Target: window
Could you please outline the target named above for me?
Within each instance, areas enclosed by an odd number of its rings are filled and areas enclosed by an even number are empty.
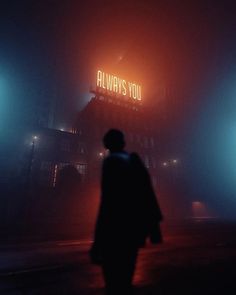
[[[83,175],[85,175],[86,174],[87,166],[86,164],[80,164],[82,163],[78,164],[77,163],[76,167],[79,173]]]
[[[85,153],[83,152],[85,152],[83,147],[80,148],[80,153],[83,154]]]
[[[146,154],[144,160],[144,161],[147,168],[151,167],[150,166],[149,158]]]
[[[78,146],[78,151],[80,154],[84,154],[85,153],[85,149],[84,145],[79,143]]]
[[[60,170],[64,167],[68,165],[70,165],[70,163],[60,163],[56,166],[59,166],[57,167],[59,171]]]
[[[53,187],[55,187],[57,179],[58,167],[57,163],[54,167],[53,175],[52,180]]]

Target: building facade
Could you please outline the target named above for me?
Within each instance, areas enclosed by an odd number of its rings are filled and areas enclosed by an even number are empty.
[[[86,144],[82,137],[77,134],[53,129],[44,128],[42,129],[35,130],[28,150],[24,156],[24,171],[23,175],[28,179],[34,187],[43,186],[54,187],[56,184],[59,171],[65,166],[72,165],[76,168],[84,180],[87,170],[87,159]]]
[[[126,150],[129,152],[137,152],[141,157],[151,176],[153,185],[162,206],[169,216],[178,216],[186,214],[181,212],[186,210],[182,210],[187,203],[186,198],[187,193],[183,189],[185,186],[183,182],[181,171],[183,165],[178,157],[174,157],[172,150],[168,142],[168,134],[163,134],[165,131],[158,118],[154,115],[150,109],[146,109],[139,101],[108,95],[94,91],[94,96],[83,109],[78,114],[72,130],[69,132],[44,128],[35,132],[37,138],[34,142],[33,155],[32,152],[32,144],[29,149],[24,161],[27,165],[24,174],[33,187],[55,187],[57,183],[60,170],[64,167],[70,165],[74,166],[82,177],[85,190],[87,188],[92,191],[96,191],[96,195],[99,195],[99,190],[102,161],[107,152],[104,148],[102,142],[102,138],[107,131],[112,128],[120,129],[124,132],[126,141]],[[158,142],[161,137],[162,143]]]
[[[31,179],[30,181],[36,186],[55,186],[57,179],[58,173],[65,165],[73,165],[83,177],[83,181],[91,185],[99,183],[101,168],[101,163],[107,152],[104,148],[102,143],[102,139],[104,135],[109,129],[114,128],[122,130],[125,134],[127,151],[132,152],[136,152],[140,155],[151,175],[154,187],[158,186],[158,164],[159,166],[157,135],[152,114],[144,108],[140,102],[109,96],[94,91],[94,96],[88,103],[83,110],[79,112],[71,132],[67,132],[53,129],[43,128],[34,131],[26,153],[24,155],[24,176]]]
[[[96,92],[94,92],[94,96],[84,109],[79,113],[73,130],[74,133],[85,138],[88,156],[87,158],[88,178],[91,180],[99,177],[101,166],[101,160],[106,154],[102,144],[102,139],[104,135],[109,129],[114,128],[122,130],[124,132],[127,144],[126,149],[131,152],[136,152],[141,156],[152,177],[154,186],[157,186],[157,167],[158,169],[157,148],[158,150],[156,135],[152,120],[152,116],[150,114],[142,105],[139,101],[123,99],[120,97],[114,97]]]

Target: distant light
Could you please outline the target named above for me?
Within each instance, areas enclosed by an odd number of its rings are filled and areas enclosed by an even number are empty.
[[[101,151],[99,154],[100,157],[103,157],[103,153]]]
[[[56,185],[57,175],[58,170],[58,166],[57,163],[54,167],[53,176],[53,187],[57,186]]]
[[[177,164],[178,160],[177,159],[173,159],[173,162],[172,160],[173,164]]]
[[[210,218],[212,216],[210,216],[205,204],[206,203],[204,203],[200,201],[193,201],[192,204],[192,210],[193,218],[200,219],[206,218]]]
[[[192,201],[192,206],[195,207],[199,207],[203,206],[203,203],[199,201],[194,201],[193,203]]]
[[[124,57],[120,55],[118,58],[118,61],[121,61],[123,58]]]
[[[36,140],[38,139],[38,136],[33,136],[33,139]]]
[[[163,166],[167,167],[166,166],[168,165],[167,162],[163,162]]]
[[[59,130],[63,132],[65,130],[62,128]]]

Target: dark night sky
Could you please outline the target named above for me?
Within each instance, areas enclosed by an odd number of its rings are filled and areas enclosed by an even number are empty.
[[[0,113],[2,120],[0,129],[10,123],[27,123],[36,104],[50,104],[53,100],[55,107],[55,127],[60,128],[71,124],[76,113],[89,100],[89,87],[94,84],[96,69],[101,69],[141,83],[144,90],[144,103],[157,110],[163,104],[170,118],[168,128],[176,133],[176,146],[181,145],[182,152],[186,153],[193,181],[196,173],[205,193],[210,183],[215,190],[225,192],[232,186],[230,193],[236,201],[234,184],[236,175],[236,158],[234,154],[236,149],[235,95],[236,59],[236,6],[234,1],[156,1],[152,0],[110,1],[62,1],[58,0],[38,1],[2,1],[0,11]],[[218,186],[226,175],[230,175],[222,186]],[[196,194],[202,194],[202,190],[196,189]]]

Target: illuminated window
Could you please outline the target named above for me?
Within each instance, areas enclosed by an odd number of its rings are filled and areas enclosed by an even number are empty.
[[[54,168],[53,174],[53,178],[52,183],[53,183],[53,187],[55,187],[57,178],[58,166],[59,165],[55,165]]]
[[[85,153],[85,149],[83,145],[81,144],[79,144],[78,147],[78,151],[80,154],[84,154]]]
[[[77,163],[76,167],[79,173],[83,175],[85,175],[86,174],[87,166],[86,164],[80,164],[82,163],[78,164]]]
[[[70,165],[70,163],[61,163],[57,164],[58,168],[57,166],[58,170],[60,170],[64,167],[68,165]]]

